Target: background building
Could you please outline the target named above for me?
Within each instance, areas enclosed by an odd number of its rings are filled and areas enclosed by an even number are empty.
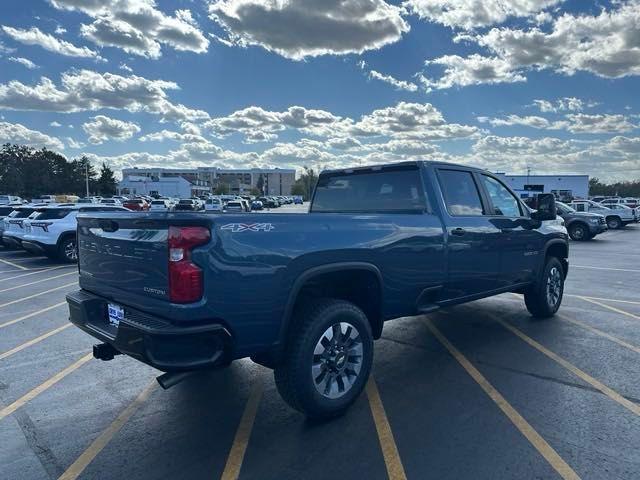
[[[568,201],[574,198],[588,198],[589,190],[589,175],[583,175],[510,175],[503,173],[497,173],[507,184],[523,198],[529,197],[538,193],[554,193],[559,200],[564,200]]]
[[[201,167],[194,169],[139,168],[135,167],[122,169],[122,188],[129,188],[127,179],[143,177],[155,181],[162,179],[181,178],[194,185],[207,187],[209,193],[218,189],[230,194],[249,194],[252,189],[258,189],[269,195],[290,195],[292,187],[295,181],[295,169],[223,169],[215,167]]]
[[[138,194],[141,195],[154,195],[170,197],[187,198],[196,197],[204,194],[210,192],[210,187],[203,182],[198,180],[194,180],[190,181],[181,176],[165,177],[152,177],[132,175],[128,175],[119,182],[117,190],[120,195]]]

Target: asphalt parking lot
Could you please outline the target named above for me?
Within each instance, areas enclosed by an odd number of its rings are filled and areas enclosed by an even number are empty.
[[[382,339],[376,343],[373,379],[357,403],[345,416],[327,423],[312,422],[287,407],[276,391],[271,371],[243,359],[226,370],[199,374],[164,392],[154,381],[157,371],[124,356],[107,363],[90,358],[93,339],[68,323],[64,294],[77,288],[77,270],[22,251],[0,251],[0,478],[15,479],[215,479],[436,478],[440,479],[561,478],[618,479],[640,478],[640,359],[640,224],[609,232],[588,243],[571,242],[570,269],[563,305],[556,319],[535,322],[526,311],[521,297],[507,294],[424,316],[398,319],[386,324]]]

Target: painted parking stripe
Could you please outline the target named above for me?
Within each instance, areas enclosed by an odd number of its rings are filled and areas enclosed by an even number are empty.
[[[555,353],[545,347],[505,321],[493,314],[487,314],[494,320],[515,335],[537,350],[563,367],[567,370],[593,387],[614,401],[627,409],[633,413],[640,416],[640,405],[630,401],[609,387],[589,375]]]
[[[67,323],[67,324],[52,330],[46,333],[20,345],[10,350],[0,354],[0,361],[12,355],[44,340],[64,330],[72,325],[71,323]]]
[[[251,434],[263,390],[263,380],[259,379],[254,382],[236,433],[220,480],[236,480],[239,476],[241,470],[244,457]]]
[[[442,333],[433,324],[430,320],[425,318],[425,323],[431,332],[476,382],[491,399],[509,419],[520,432],[533,446],[563,479],[579,480],[581,478],[577,474],[547,442],[511,405],[475,367],[471,363],[460,351],[456,349]]]
[[[17,268],[21,270],[28,270],[28,268],[17,264],[13,262],[7,261],[9,260],[0,259],[0,263],[1,263]]]
[[[579,321],[575,319],[567,317],[565,315],[555,314],[564,321],[566,321],[578,326],[593,333],[616,343],[624,347],[637,353],[640,353],[640,348],[605,332],[596,328]]]
[[[29,286],[40,283],[70,275],[76,274],[78,274],[74,271],[66,273],[38,280],[28,283],[11,287],[1,290],[0,289],[0,293],[2,293],[20,288]]]
[[[370,407],[387,471],[389,480],[406,480],[406,475],[390,425],[375,381],[371,375],[366,386],[366,391]]]
[[[20,278],[41,273],[63,268],[70,268],[74,265],[60,265],[62,266],[57,266],[38,269],[29,273],[26,273],[12,277],[6,278],[1,279],[3,282]],[[1,273],[15,273],[15,270],[10,272],[0,272]],[[29,270],[35,270],[34,268]]]
[[[64,305],[66,305],[66,302],[61,302],[42,309],[28,314],[17,318],[7,322],[0,324],[0,329],[4,328],[19,322],[33,317]]]
[[[576,265],[572,264],[569,268],[574,268],[591,269],[595,270],[616,271],[625,272],[640,273],[640,270],[636,269],[628,269],[618,268],[604,267],[590,266],[580,265]]]
[[[68,375],[79,368],[93,358],[92,353],[89,353],[44,382],[30,391],[26,394],[11,404],[5,407],[0,410],[0,420],[11,414],[42,393],[60,381]]]
[[[635,319],[640,321],[640,316],[625,311],[605,304],[591,298],[579,296],[577,297],[583,300],[610,310],[615,312]]]
[[[126,409],[122,411],[118,417],[106,428],[76,460],[57,480],[76,480],[86,468],[107,445],[139,408],[148,398],[157,384],[154,378],[147,386]]]
[[[606,298],[587,296],[578,295],[572,294],[568,294],[564,293],[563,296],[583,299],[587,299],[601,301],[605,301],[618,303],[622,303],[634,305],[640,305],[640,302],[636,301],[626,300],[611,298]]]
[[[57,287],[38,293],[25,297],[18,299],[2,304],[0,304],[0,308],[8,306],[21,302],[52,292],[67,288],[73,285],[77,285],[79,283],[76,281]]]

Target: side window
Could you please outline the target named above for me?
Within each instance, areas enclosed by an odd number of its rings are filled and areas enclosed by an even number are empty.
[[[579,203],[575,205],[576,210],[580,212],[584,212],[585,210],[585,205],[583,203]]]
[[[441,187],[447,209],[451,215],[483,215],[483,208],[479,193],[472,174],[468,171],[454,170],[438,170]]]
[[[510,217],[518,217],[522,215],[519,203],[515,196],[501,183],[495,179],[486,175],[482,175],[484,185],[491,199],[494,209],[494,214]]]

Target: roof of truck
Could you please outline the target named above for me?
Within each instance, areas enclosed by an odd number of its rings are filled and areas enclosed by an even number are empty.
[[[344,172],[346,173],[351,172],[367,170],[378,170],[391,167],[397,167],[423,164],[431,166],[437,166],[461,168],[478,171],[487,171],[484,169],[468,165],[464,165],[455,163],[440,161],[434,161],[419,160],[415,161],[407,161],[383,164],[376,164],[363,166],[323,170],[321,174]]]

